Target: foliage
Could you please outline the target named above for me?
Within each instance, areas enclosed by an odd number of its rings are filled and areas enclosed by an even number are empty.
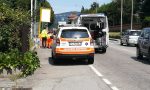
[[[32,74],[39,66],[40,65],[39,60],[35,52],[27,51],[29,52],[22,53],[20,49],[23,46],[22,41],[24,38],[22,38],[22,31],[25,30],[29,30],[30,28],[30,7],[30,0],[0,0],[0,71],[4,69],[11,71],[15,69],[20,69],[22,73],[23,76],[26,76]],[[27,37],[31,36],[29,34],[28,32]]]
[[[121,16],[121,1],[123,1],[123,24],[130,24],[131,22],[131,14],[132,0],[111,0],[113,1],[107,4],[104,4],[99,7],[98,8],[98,13],[103,13],[107,14],[109,20],[109,24],[110,26],[119,25],[120,23],[120,18],[117,18]],[[139,23],[139,21],[144,19],[145,17],[150,16],[150,11],[149,13],[150,7],[149,8],[150,4],[150,0],[133,0],[134,2],[134,7],[133,5],[134,9],[133,22],[135,23]],[[90,5],[92,6],[88,9],[86,9],[82,7],[81,12],[82,13],[95,13],[95,9],[96,8],[92,9],[93,8],[93,4]]]
[[[149,13],[150,7],[150,0],[144,0],[142,7],[141,13],[142,11],[145,17],[150,16],[150,11]]]
[[[1,70],[5,69],[10,71],[11,70],[20,69],[21,73],[22,71],[22,76],[27,76],[33,74],[35,70],[39,67],[40,67],[40,63],[39,59],[36,54],[37,53],[29,51],[24,54],[19,52],[17,49],[15,49],[8,53],[0,53],[0,70]]]
[[[7,4],[8,2],[5,3],[4,1],[0,0],[0,28],[1,26],[0,31],[0,51],[3,52],[10,51],[12,49],[18,48],[18,50],[21,46],[20,35],[21,28],[26,27],[24,26],[28,26],[29,28],[30,22],[30,15],[28,11],[23,10],[16,8],[17,9],[11,8],[11,5]]]
[[[120,32],[109,32],[109,37],[111,38],[120,39]]]
[[[23,75],[26,75],[24,76],[29,75],[30,75],[34,73],[35,70],[39,67],[40,67],[40,62],[38,57],[36,53],[34,52],[29,51],[25,53],[23,57],[23,61],[21,62],[22,64],[22,69]]]
[[[143,27],[147,27],[150,26],[150,16],[148,16],[144,18],[143,23]]]

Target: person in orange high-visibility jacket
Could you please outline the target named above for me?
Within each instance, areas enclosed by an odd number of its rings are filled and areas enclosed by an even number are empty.
[[[47,30],[45,28],[44,31],[43,29],[41,33],[42,41],[42,47],[46,48],[47,35]]]
[[[50,31],[47,35],[47,47],[50,48],[52,44],[53,40],[53,33]]]

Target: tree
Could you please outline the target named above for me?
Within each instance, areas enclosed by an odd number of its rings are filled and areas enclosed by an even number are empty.
[[[81,11],[81,13],[84,13],[85,9],[84,10],[84,6],[82,6]]]
[[[0,27],[1,27],[0,30],[0,52],[5,52],[9,51],[13,49],[20,49],[22,44],[21,41],[21,33],[20,33],[23,28],[27,27],[28,31],[30,27],[30,14],[28,10],[24,10],[20,8],[19,9],[17,4],[15,7],[11,4],[16,2],[12,0],[13,1],[6,1],[0,0]],[[16,1],[17,3],[17,0]]]
[[[143,22],[142,26],[145,27],[149,27],[150,25],[150,11],[149,13],[150,7],[149,8],[150,4],[150,0],[144,0],[142,6],[141,12],[142,12],[141,16],[142,24]]]

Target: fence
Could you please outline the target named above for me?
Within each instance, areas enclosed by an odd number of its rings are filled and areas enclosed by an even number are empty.
[[[120,32],[121,25],[117,25],[113,26],[110,26],[109,28],[110,32]],[[142,27],[142,25],[140,24],[133,24],[133,29],[138,30],[140,30]],[[123,27],[123,31],[131,28],[131,25],[129,24],[125,24],[121,27]]]

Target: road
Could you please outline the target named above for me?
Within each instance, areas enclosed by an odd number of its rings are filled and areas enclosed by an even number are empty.
[[[118,42],[116,41],[110,41],[109,47],[106,53],[104,54],[95,54],[95,63],[92,65],[88,65],[83,61],[62,60],[56,65],[52,65],[51,62],[51,53],[50,55],[51,50],[49,49],[38,49],[37,51],[41,61],[41,68],[40,68],[36,71],[34,75],[31,76],[26,79],[26,83],[23,83],[23,85],[29,87],[29,86],[33,88],[33,90],[149,90],[150,88],[150,62],[145,59],[143,60],[137,60],[136,57],[136,48],[131,46],[120,46]]]
[[[95,57],[95,64],[93,66],[99,70],[102,74],[116,86],[121,90],[149,90],[150,88],[150,76],[149,78],[150,72],[150,62],[145,59],[143,60],[137,60],[136,57],[136,48],[131,46],[120,46],[118,42],[111,41],[109,45],[109,47],[107,53],[102,55],[96,54]]]

